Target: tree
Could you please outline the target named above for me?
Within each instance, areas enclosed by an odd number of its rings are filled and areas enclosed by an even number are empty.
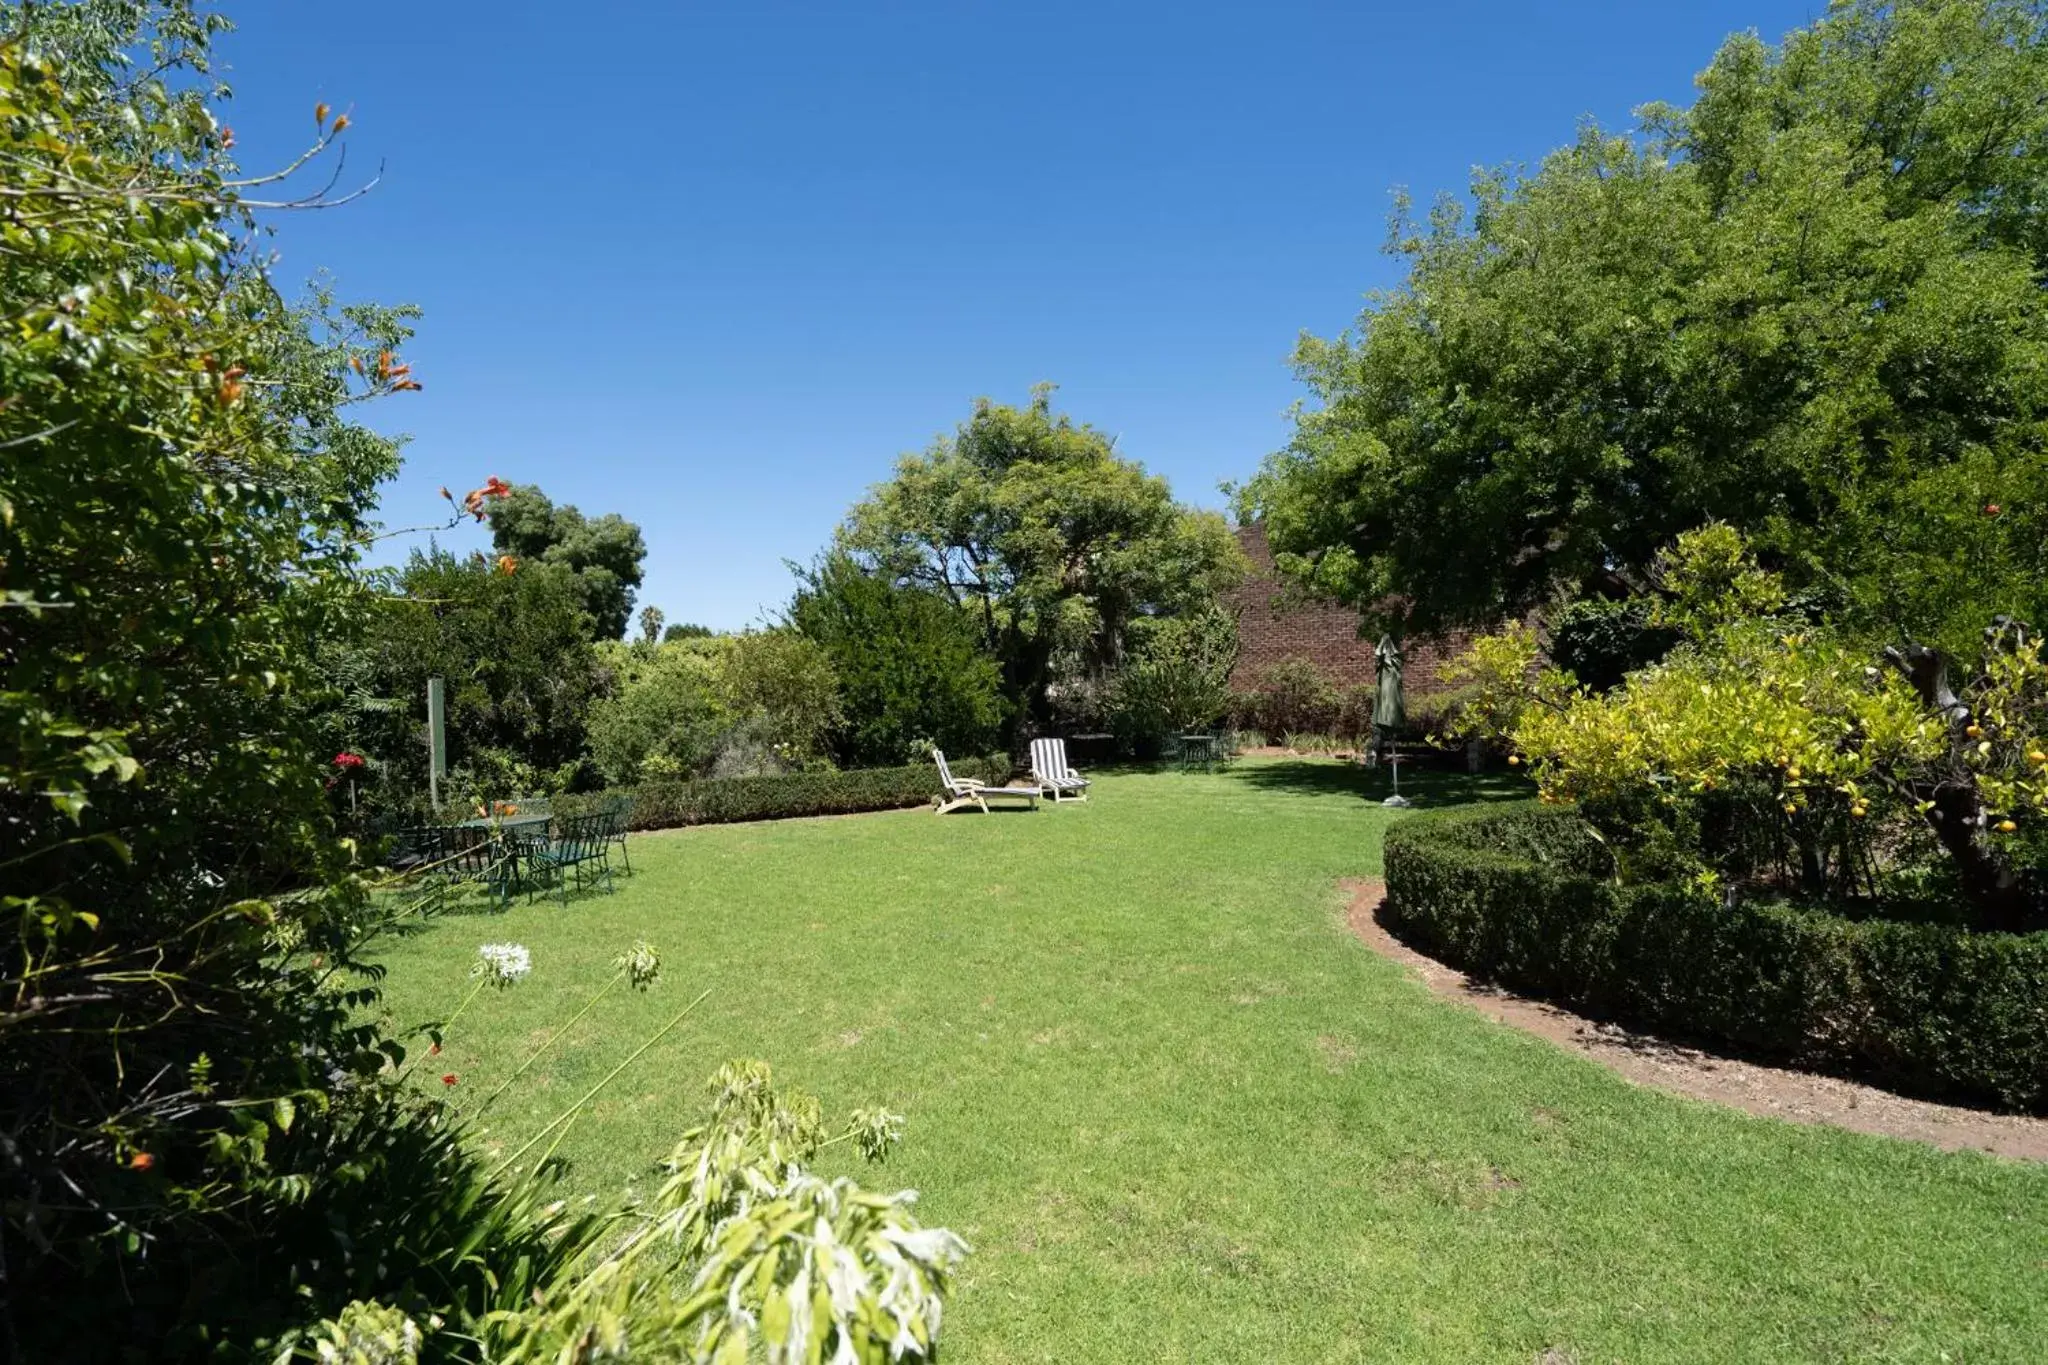
[[[1718,518],[1745,531],[1797,592],[1828,602],[1842,620],[1966,652],[1983,621],[2000,611],[2037,619],[2048,601],[2048,474],[2041,419],[2048,408],[2048,312],[2039,286],[2048,252],[2048,15],[2023,0],[1851,0],[1774,51],[1748,35],[1729,40],[1703,75],[1692,109],[1648,108],[1643,142],[1587,131],[1526,177],[1498,170],[1475,177],[1470,218],[1445,200],[1420,227],[1399,214],[1390,244],[1410,265],[1405,285],[1375,299],[1352,336],[1303,340],[1296,364],[1314,399],[1289,443],[1240,494],[1243,512],[1264,517],[1282,569],[1358,604],[1380,623],[1485,624],[1566,595],[1641,593],[1658,551],[1680,532]]]
[[[1935,848],[1957,902],[1983,929],[2022,930],[2041,924],[2048,895],[2040,874],[2048,858],[2048,668],[2038,636],[2010,621],[1988,630],[1963,688],[1952,689],[1904,650],[1879,651],[1794,614],[1778,577],[1757,567],[1734,529],[1718,524],[1685,534],[1659,558],[1655,622],[1679,631],[1686,643],[1660,662],[1631,673],[1620,689],[1595,695],[1562,670],[1536,668],[1536,638],[1525,626],[1478,642],[1459,667],[1471,686],[1468,725],[1507,737],[1532,765],[1545,799],[1577,801],[1631,876],[1693,876],[1733,885],[1787,866],[1803,893],[1837,899],[1880,891],[1887,872],[1911,867],[1921,847]]]
[[[330,760],[299,728],[306,700],[327,691],[313,647],[357,632],[372,602],[357,570],[378,483],[398,467],[395,444],[350,418],[354,403],[418,386],[395,353],[410,333],[411,311],[284,299],[266,273],[254,216],[264,182],[240,174],[212,109],[206,45],[222,22],[181,5],[0,6],[0,128],[9,204],[0,229],[0,569],[0,899],[13,941],[0,980],[0,1357],[30,1359],[172,1358],[228,1340],[228,1304],[246,1322],[305,1311],[266,1261],[268,1235],[322,1168],[288,1172],[353,1093],[345,1079],[382,1064],[354,956],[374,917],[349,873],[322,795]],[[344,126],[321,108],[310,158],[324,155]]]
[[[650,604],[642,607],[638,617],[641,630],[641,642],[651,646],[663,639],[663,629],[664,613],[656,606]]]
[[[936,592],[968,613],[981,631],[984,647],[1002,666],[1006,690],[1021,713],[1038,709],[1057,654],[1067,650],[1098,677],[1121,658],[1129,626],[1139,617],[1202,609],[1244,573],[1243,558],[1223,517],[1175,503],[1166,481],[1116,453],[1110,437],[1051,409],[1051,386],[1040,386],[1023,409],[981,401],[955,433],[898,462],[895,475],[853,508],[836,537],[836,547],[898,582]]]
[[[838,679],[843,719],[830,740],[836,757],[845,766],[884,766],[905,762],[919,746],[933,745],[957,755],[983,752],[994,742],[1004,714],[999,667],[982,649],[979,629],[963,608],[932,590],[896,583],[864,569],[846,554],[827,554],[811,570],[799,570],[800,586],[788,612],[791,627],[826,650]]]
[[[790,767],[810,766],[825,755],[827,738],[840,721],[841,709],[837,679],[831,657],[818,643],[791,629],[772,629],[730,637],[720,659],[718,682],[720,695],[727,712],[750,731],[748,737],[767,746],[772,764]]]
[[[612,673],[611,693],[592,704],[587,722],[592,760],[609,783],[627,785],[652,776],[694,776],[710,758],[729,717],[719,698],[719,655],[680,644],[657,646],[649,656],[621,645],[599,646]]]
[[[588,519],[573,505],[556,506],[537,486],[513,485],[510,495],[495,502],[488,511],[495,551],[513,556],[523,564],[538,562],[562,566],[575,574],[595,639],[623,639],[630,619],[636,590],[642,582],[646,549],[639,527],[614,513]]]
[[[660,637],[663,643],[696,638],[711,638],[716,634],[709,628],[695,623],[674,623],[666,626]]]
[[[402,595],[381,608],[372,643],[381,693],[403,704],[381,750],[391,783],[415,796],[426,790],[426,685],[431,676],[444,678],[450,770],[464,769],[467,782],[491,788],[490,796],[514,795],[530,788],[570,786],[583,757],[586,713],[600,688],[581,583],[570,568],[543,560],[506,566],[477,554],[462,558],[437,548],[414,552],[398,577]]]
[[[1126,742],[1149,749],[1166,735],[1207,728],[1223,716],[1232,701],[1228,680],[1240,654],[1236,619],[1224,610],[1214,608],[1183,617],[1148,619],[1139,624],[1130,656],[1111,678],[1107,710],[1113,730]]]

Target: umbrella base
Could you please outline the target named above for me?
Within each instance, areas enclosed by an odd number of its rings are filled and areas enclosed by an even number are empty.
[[[1384,799],[1381,804],[1386,807],[1405,808],[1410,808],[1413,804],[1402,795],[1396,794]]]

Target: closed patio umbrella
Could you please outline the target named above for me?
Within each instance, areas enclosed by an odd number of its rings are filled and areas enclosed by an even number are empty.
[[[1376,685],[1372,719],[1376,752],[1383,755],[1397,733],[1405,724],[1405,706],[1402,683],[1403,658],[1399,646],[1390,635],[1383,635],[1375,648]],[[1398,792],[1398,769],[1396,765],[1394,776],[1394,794],[1383,804],[1401,806],[1409,804]]]

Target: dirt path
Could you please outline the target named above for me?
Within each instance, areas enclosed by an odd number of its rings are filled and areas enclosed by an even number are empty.
[[[1924,1142],[1945,1150],[1978,1150],[2018,1159],[2048,1161],[2048,1119],[2011,1116],[1908,1098],[1856,1082],[1717,1056],[1596,1021],[1483,984],[1400,943],[1379,922],[1376,913],[1386,893],[1381,879],[1362,879],[1343,883],[1351,898],[1347,916],[1350,929],[1373,950],[1413,970],[1435,995],[1465,1002],[1491,1017],[1594,1059],[1632,1081],[1690,1097],[1731,1105],[1755,1114]]]

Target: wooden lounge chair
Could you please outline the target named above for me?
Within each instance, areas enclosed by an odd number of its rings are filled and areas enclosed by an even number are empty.
[[[1018,788],[990,786],[971,779],[954,778],[942,752],[934,748],[932,754],[945,790],[935,799],[936,813],[942,814],[971,805],[988,814],[988,799],[1023,799],[1031,808],[1036,809],[1039,791],[1036,787]]]
[[[1039,738],[1030,743],[1031,774],[1043,793],[1051,798],[1056,804],[1062,800],[1086,800],[1089,781],[1072,770],[1068,763],[1063,738]]]

